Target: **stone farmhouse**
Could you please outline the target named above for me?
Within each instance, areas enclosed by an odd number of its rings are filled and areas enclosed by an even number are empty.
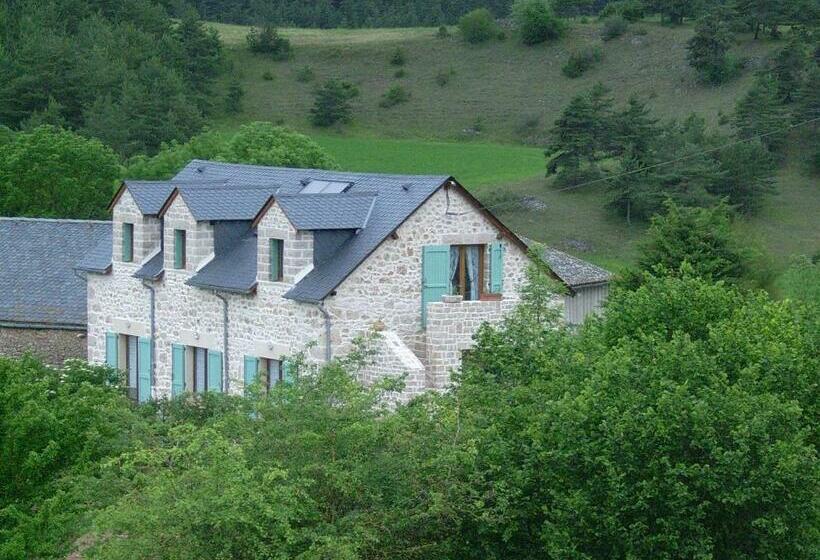
[[[388,175],[266,167],[194,160],[170,181],[124,181],[111,204],[112,222],[42,221],[52,229],[42,239],[64,239],[56,228],[92,230],[85,243],[54,260],[64,278],[39,286],[39,297],[33,297],[37,268],[45,266],[45,240],[31,246],[25,259],[7,235],[0,237],[0,253],[16,255],[4,261],[6,275],[27,277],[14,292],[34,309],[49,304],[59,307],[72,298],[88,303],[71,321],[75,338],[87,328],[87,360],[109,364],[127,372],[128,387],[140,401],[177,395],[186,391],[241,391],[257,380],[267,387],[290,378],[295,355],[318,364],[351,351],[357,338],[373,333],[373,359],[359,374],[365,384],[384,377],[405,376],[404,399],[425,390],[445,388],[479,325],[498,321],[518,303],[528,261],[526,244],[479,204],[453,177]],[[563,301],[567,320],[575,323],[599,308],[609,281],[608,272],[559,251],[548,250],[544,255],[554,274],[570,289]],[[0,322],[8,312],[2,301],[14,299],[0,287]],[[12,228],[38,220],[6,219]],[[0,355],[15,351],[0,338]],[[36,273],[21,274],[28,266]]]

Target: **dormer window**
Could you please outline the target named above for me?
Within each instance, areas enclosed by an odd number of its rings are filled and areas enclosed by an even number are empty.
[[[131,223],[122,223],[122,262],[133,262],[133,252],[134,230],[134,225]]]
[[[186,230],[175,229],[174,232],[174,269],[184,269],[186,266]]]
[[[300,192],[302,194],[321,194],[342,193],[349,189],[354,184],[350,182],[335,181],[319,180],[309,180],[305,186]]]
[[[272,239],[270,241],[270,280],[274,282],[281,281],[283,280],[283,248],[284,242],[280,239]]]

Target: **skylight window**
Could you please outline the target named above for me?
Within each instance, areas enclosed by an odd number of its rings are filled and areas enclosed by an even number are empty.
[[[317,180],[311,180],[300,192],[303,194],[321,194],[340,193],[344,192],[354,184],[350,182],[335,181]]]

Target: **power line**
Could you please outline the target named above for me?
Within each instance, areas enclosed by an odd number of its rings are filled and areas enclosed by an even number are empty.
[[[781,133],[818,121],[820,117],[819,117],[797,123],[781,129],[755,135],[742,139],[731,142],[715,147],[687,154],[683,156],[669,160],[649,165],[636,169],[616,174],[574,185],[555,190],[551,190],[546,194],[556,194],[567,191],[573,190],[614,179],[639,173],[652,169],[686,160],[698,156],[713,153],[732,146]],[[520,205],[521,201],[517,200],[481,207],[486,210],[508,206],[513,204]]]

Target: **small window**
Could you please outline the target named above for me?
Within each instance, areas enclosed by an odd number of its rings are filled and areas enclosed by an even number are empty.
[[[187,257],[186,252],[186,231],[177,229],[178,230],[174,230],[174,269],[185,269]]]
[[[284,244],[282,239],[270,239],[270,281],[283,281],[283,252]]]
[[[264,359],[262,362],[263,372],[265,376],[265,384],[268,391],[269,391],[276,385],[284,381],[282,364],[279,360],[271,359]]]
[[[484,282],[485,255],[486,250],[484,245],[452,245],[450,249],[450,275],[451,294],[463,296],[463,300],[478,300],[485,291]]]
[[[133,262],[133,249],[134,225],[131,223],[122,223],[122,262]]]

